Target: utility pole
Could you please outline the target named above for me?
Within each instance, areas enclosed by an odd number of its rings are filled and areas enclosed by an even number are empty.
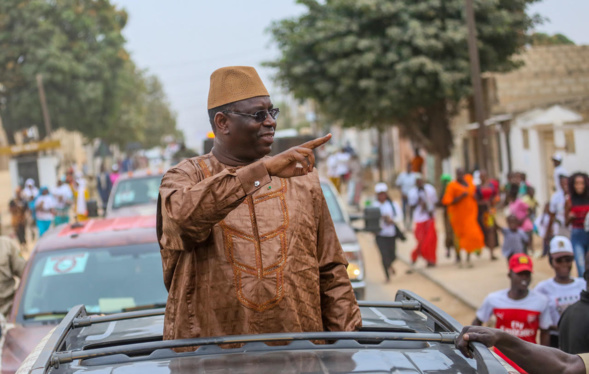
[[[46,100],[43,83],[43,78],[41,74],[37,74],[36,77],[39,94],[42,110],[44,121],[45,128],[46,132],[46,137],[49,137],[52,131],[51,126],[50,117],[47,106]]]
[[[479,168],[485,168],[490,177],[494,175],[494,165],[490,148],[490,143],[487,134],[485,122],[486,117],[485,113],[481,75],[480,68],[479,53],[477,45],[477,40],[473,0],[466,0],[466,16],[468,31],[468,40],[469,54],[475,111],[475,118],[478,125],[478,161]]]

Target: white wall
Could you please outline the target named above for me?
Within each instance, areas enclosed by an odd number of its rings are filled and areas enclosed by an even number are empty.
[[[54,156],[40,156],[37,160],[38,169],[39,177],[39,187],[45,186],[51,189],[57,185],[57,169],[59,162],[58,158]]]
[[[576,126],[574,140],[575,138],[575,154],[563,153],[564,158],[563,165],[567,171],[571,174],[578,171],[582,171],[589,174],[589,124],[585,124],[580,126]],[[571,128],[571,125],[564,127],[568,129]]]
[[[545,149],[542,139],[542,131],[555,128],[555,139],[561,132],[560,127],[534,127],[528,128],[529,132],[529,150],[523,149],[523,136],[521,127],[513,126],[510,135],[512,155],[512,161],[513,171],[522,171],[526,173],[528,182],[536,188],[536,198],[542,208],[549,199],[553,191],[550,191],[546,183],[546,170],[552,170],[551,165],[545,165],[546,155],[547,150]],[[564,127],[568,129],[574,128],[575,134],[575,147],[576,151],[573,155],[560,150],[558,152],[562,153],[564,158],[563,165],[569,173],[580,171],[589,172],[589,131],[589,124],[584,125],[568,125]]]

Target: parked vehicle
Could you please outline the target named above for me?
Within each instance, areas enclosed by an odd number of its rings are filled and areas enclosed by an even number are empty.
[[[361,248],[355,232],[350,222],[350,218],[332,183],[325,179],[321,179],[321,187],[328,206],[329,211],[335,227],[336,233],[349,263],[347,271],[355,293],[358,300],[363,300],[365,296],[364,265],[363,257]]]
[[[163,172],[153,173],[146,171],[140,171],[121,175],[112,188],[108,202],[105,215],[107,218],[128,216],[149,215],[156,215],[159,188],[163,177]]]
[[[155,174],[135,173],[121,177],[113,187],[107,207],[106,217],[117,217],[135,215],[152,215],[156,214],[159,188],[163,174]],[[348,274],[353,285],[356,296],[359,300],[364,299],[365,295],[364,268],[362,253],[356,234],[350,224],[350,219],[332,183],[325,179],[321,179],[321,185],[338,237],[349,263]]]
[[[13,308],[2,327],[3,340],[0,367],[3,374],[14,373],[20,364],[47,332],[56,326],[72,307],[81,303],[85,304],[87,314],[106,314],[164,306],[167,300],[167,292],[164,286],[160,252],[155,230],[155,217],[145,216],[86,221],[82,224],[62,225],[48,232],[40,239],[32,253],[15,296]]]
[[[382,303],[360,302],[364,328],[357,332],[327,332],[289,333],[212,337],[162,341],[164,309],[158,309],[102,316],[89,316],[83,305],[72,309],[57,328],[42,341],[21,367],[21,373],[41,374],[96,373],[147,373],[156,372],[181,374],[188,373],[439,373],[482,373],[503,374],[513,370],[481,344],[474,344],[474,359],[467,359],[453,346],[462,326],[448,315],[425,300],[410,292],[401,290],[397,293],[395,302]],[[195,347],[194,351],[176,353],[173,348]],[[285,345],[268,345],[264,342],[284,342]],[[230,349],[223,344],[231,344]]]

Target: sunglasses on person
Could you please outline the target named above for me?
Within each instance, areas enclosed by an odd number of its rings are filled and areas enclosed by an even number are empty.
[[[277,118],[280,111],[279,108],[274,108],[267,111],[268,110],[262,110],[258,111],[253,114],[238,112],[227,110],[222,111],[222,113],[227,114],[234,114],[253,118],[256,122],[260,123],[265,121],[269,114],[273,119]]]
[[[570,263],[574,261],[574,257],[572,256],[564,256],[555,259],[553,260],[557,263]]]

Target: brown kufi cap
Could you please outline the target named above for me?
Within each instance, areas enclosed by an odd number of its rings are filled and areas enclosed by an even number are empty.
[[[210,85],[207,110],[234,102],[261,96],[270,96],[258,74],[253,67],[243,66],[232,66],[218,69],[212,73],[210,80]]]

